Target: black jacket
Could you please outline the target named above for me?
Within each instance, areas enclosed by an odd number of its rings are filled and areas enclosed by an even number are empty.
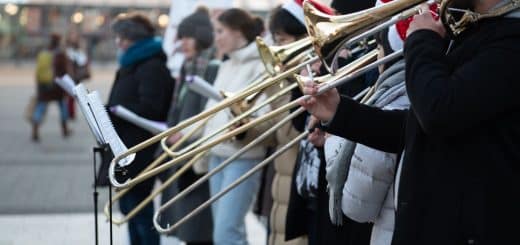
[[[434,32],[423,30],[410,35],[405,45],[406,71],[406,83],[411,105],[410,111],[385,111],[361,105],[343,97],[334,119],[326,130],[330,132],[387,152],[400,153],[405,152],[399,184],[395,231],[392,244],[518,244],[517,231],[520,209],[520,97],[516,94],[520,89],[518,70],[520,66],[520,19],[497,18],[484,21],[467,31],[453,44],[450,52],[446,55],[448,43]]]
[[[138,115],[151,120],[160,121],[165,121],[170,104],[174,85],[174,79],[170,76],[170,72],[166,66],[166,57],[161,51],[160,53],[147,59],[138,62],[127,67],[120,68],[117,72],[115,80],[109,97],[108,106],[122,105]],[[111,115],[111,119],[117,132],[127,147],[129,148],[153,136],[151,133],[143,129],[116,116]],[[134,177],[153,160],[153,155],[158,146],[154,145],[146,148],[145,150],[138,152],[134,161],[131,165],[125,167],[128,171],[126,176],[122,176],[123,180],[129,177]]]

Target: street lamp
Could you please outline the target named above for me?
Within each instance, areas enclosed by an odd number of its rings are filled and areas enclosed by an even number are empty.
[[[8,14],[12,16],[13,16],[17,14],[19,9],[18,5],[11,3],[9,3],[4,6],[4,11]]]
[[[158,18],[158,23],[161,28],[165,28],[168,24],[169,20],[169,16],[165,14],[161,14]]]
[[[71,21],[76,24],[80,24],[83,21],[84,17],[83,13],[79,11],[75,12],[71,17]]]

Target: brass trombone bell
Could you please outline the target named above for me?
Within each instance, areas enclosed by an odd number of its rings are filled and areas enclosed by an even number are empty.
[[[291,60],[295,57],[301,54],[308,54],[312,49],[311,41],[309,37],[303,38],[289,44],[278,46],[268,46],[265,42],[261,37],[257,37],[256,42],[259,54],[267,72],[273,76],[283,71],[283,64]]]
[[[311,39],[314,50],[323,62],[325,66],[333,74],[336,70],[334,66],[335,59],[329,64],[328,59],[332,58],[335,53],[348,41],[354,37],[383,22],[389,18],[397,14],[421,3],[427,1],[423,0],[396,0],[368,9],[350,14],[337,16],[324,14],[317,9],[308,1],[304,1],[304,9],[305,21],[309,36]]]

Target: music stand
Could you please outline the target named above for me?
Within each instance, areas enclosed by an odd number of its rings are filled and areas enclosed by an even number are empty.
[[[95,222],[94,226],[95,230],[95,244],[98,245],[99,243],[98,219],[98,198],[99,194],[97,188],[99,181],[99,177],[97,169],[97,159],[96,155],[100,155],[100,159],[103,159],[104,153],[110,151],[108,144],[101,144],[98,146],[93,147],[93,156],[94,190],[93,194],[94,208],[94,214]],[[110,237],[110,245],[114,244],[113,243],[112,214],[113,209],[112,208],[112,186],[108,184],[109,188],[109,213],[110,231],[109,229]]]

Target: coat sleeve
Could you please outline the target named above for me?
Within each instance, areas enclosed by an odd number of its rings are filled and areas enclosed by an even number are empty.
[[[438,136],[453,136],[493,119],[519,106],[520,102],[516,94],[519,88],[518,81],[518,58],[520,51],[518,44],[518,38],[496,38],[482,44],[472,59],[453,70],[449,65],[445,52],[445,41],[433,31],[423,30],[412,34],[407,40],[405,47],[406,68],[407,72],[406,83],[412,109],[421,127],[426,134]]]
[[[323,127],[324,130],[330,133],[379,150],[392,153],[400,153],[404,147],[405,126],[408,110],[385,110],[361,104],[345,96],[341,96],[341,100],[333,120],[328,125]]]
[[[135,78],[139,81],[138,92],[138,97],[133,102],[128,105],[130,110],[131,110],[139,115],[152,120],[156,120],[160,121],[165,119],[168,109],[171,96],[173,91],[174,81],[171,77],[167,68],[158,60],[152,60],[138,67],[135,73]]]

